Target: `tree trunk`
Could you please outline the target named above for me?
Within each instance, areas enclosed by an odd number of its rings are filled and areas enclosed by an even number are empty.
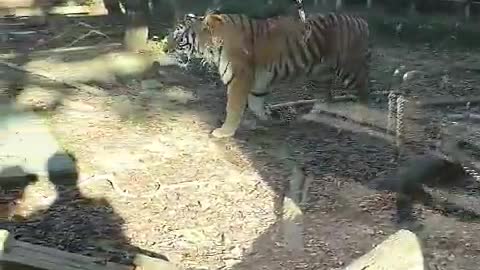
[[[148,0],[127,0],[126,3],[127,20],[127,24],[124,37],[124,45],[127,50],[136,52],[145,49],[148,37]]]
[[[343,1],[341,0],[336,0],[336,10],[341,10],[343,6]]]
[[[104,5],[108,12],[108,15],[118,16],[123,14],[122,10],[120,6],[120,1],[118,0],[103,0]]]
[[[415,1],[413,1],[410,3],[409,10],[409,15],[411,16],[415,16],[417,13],[417,9]]]
[[[465,20],[469,21],[468,20],[470,19],[471,9],[471,1],[469,0],[467,0],[464,7]]]

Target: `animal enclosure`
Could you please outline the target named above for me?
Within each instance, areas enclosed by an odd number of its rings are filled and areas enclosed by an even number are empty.
[[[315,113],[308,114],[318,89],[307,82],[287,82],[277,85],[268,100],[275,114],[272,121],[260,122],[248,111],[237,136],[221,140],[212,139],[208,134],[224,120],[226,92],[217,75],[196,59],[187,65],[161,53],[161,38],[172,26],[172,22],[159,16],[150,19],[148,48],[140,53],[127,52],[121,48],[125,27],[123,17],[79,13],[50,15],[46,25],[25,25],[25,18],[7,16],[1,18],[0,78],[1,154],[2,164],[0,182],[0,229],[7,229],[16,240],[130,266],[138,254],[167,258],[181,269],[343,269],[404,227],[415,240],[407,243],[415,248],[416,262],[423,261],[426,269],[477,269],[480,232],[477,169],[477,147],[480,83],[478,64],[480,57],[471,24],[429,21],[432,17],[389,17],[362,11],[369,21],[374,39],[374,51],[371,66],[370,105],[367,109],[348,99],[352,93],[336,88],[335,95],[343,101],[318,106]],[[21,174],[19,168],[37,175],[12,187],[10,174]],[[239,10],[274,12],[263,6],[254,9],[252,3],[234,1]],[[186,3],[177,13],[207,9]],[[307,15],[321,8],[322,0],[314,8],[312,0],[306,7]],[[296,16],[294,4],[290,2],[284,12]]]

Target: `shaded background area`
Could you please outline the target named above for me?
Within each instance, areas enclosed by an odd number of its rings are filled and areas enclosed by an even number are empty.
[[[224,119],[225,91],[215,75],[195,61],[187,69],[175,66],[158,54],[155,36],[162,37],[175,19],[187,12],[200,12],[219,5],[224,11],[242,12],[261,17],[282,14],[296,15],[294,5],[288,1],[217,1],[151,1],[147,11],[145,1],[108,2],[109,15],[61,14],[49,16],[46,24],[28,26],[8,25],[1,61],[15,64],[31,72],[12,71],[11,67],[1,65],[2,94],[6,96],[5,103],[11,102],[18,106],[10,115],[34,110],[63,149],[75,155],[75,182],[69,187],[59,187],[58,181],[69,177],[40,176],[21,194],[14,190],[1,189],[7,205],[21,197],[14,221],[2,221],[0,227],[10,229],[21,240],[126,263],[141,249],[165,256],[188,269],[252,269],[298,269],[339,268],[368,251],[402,226],[409,226],[398,221],[397,197],[394,193],[370,191],[364,186],[375,178],[395,171],[399,164],[393,160],[395,152],[392,143],[347,122],[326,117],[319,123],[296,120],[289,122],[275,121],[257,129],[245,125],[234,138],[218,141],[208,138],[208,133]],[[438,19],[442,8],[433,4],[424,11],[425,2],[417,4],[417,14],[411,14],[411,3],[404,3],[396,9],[393,3],[374,4],[370,10],[364,8],[365,2],[351,3],[347,1],[342,8],[368,15],[376,45],[372,74],[372,91],[383,91],[392,80],[391,73],[401,65],[423,72],[424,76],[402,87],[412,94],[430,97],[447,94],[460,96],[478,94],[476,33],[472,30],[477,22],[474,8],[469,23],[461,16]],[[477,269],[476,257],[480,248],[478,222],[478,183],[469,179],[458,187],[426,188],[441,203],[413,204],[408,211],[421,226],[410,227],[422,238],[428,269]],[[294,177],[311,179],[311,183],[302,210],[301,234],[287,234],[282,219],[283,203],[288,183]],[[141,46],[144,53],[123,52],[120,48],[128,22],[133,26],[149,26],[149,42]],[[312,97],[314,89],[306,83],[279,84],[269,102],[275,103]],[[331,1],[327,6],[311,1],[306,3],[307,12],[334,10],[337,3]],[[464,108],[453,107],[428,110],[433,120],[448,112],[460,111]],[[373,108],[385,113],[386,97],[372,97]],[[136,11],[134,18],[122,15],[125,6]],[[31,74],[40,72],[55,77],[56,81]],[[19,22],[10,18],[2,18],[3,25]],[[157,60],[160,64],[151,69],[152,60]],[[15,33],[26,29],[34,33]]]

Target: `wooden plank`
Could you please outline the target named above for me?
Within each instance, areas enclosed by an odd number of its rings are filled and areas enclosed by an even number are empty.
[[[43,12],[42,8],[37,6],[17,6],[15,7],[0,7],[0,15],[3,16],[13,15],[18,16],[29,16],[42,14]],[[90,14],[91,8],[87,6],[56,6],[47,11],[49,15],[57,14],[61,15],[74,14]]]
[[[2,258],[8,244],[8,241],[10,240],[9,236],[10,238],[9,232],[5,230],[0,230],[0,259]]]
[[[33,58],[48,57],[54,54],[78,53],[83,51],[96,50],[112,50],[117,48],[121,48],[122,44],[120,43],[110,43],[108,44],[103,44],[87,46],[69,47],[63,47],[50,49],[33,51],[29,55]],[[6,53],[4,54],[0,54],[0,59],[6,59],[4,60],[13,59],[23,56],[18,53]]]
[[[137,254],[135,257],[134,261],[134,265],[136,266],[135,270],[177,270],[177,268],[175,265],[168,261],[143,255],[144,254]]]
[[[94,257],[90,257],[59,250],[57,249],[36,245],[13,239],[7,230],[0,230],[0,270],[7,270],[12,269],[19,270],[24,267],[29,266],[35,269],[56,270],[177,270],[175,265],[165,260],[154,258],[141,254],[137,254],[134,260],[134,265],[130,266],[110,262],[106,262],[102,259]]]
[[[0,262],[14,263],[39,268],[49,270],[133,270],[133,266],[127,266],[109,262],[105,263],[99,258],[83,256],[81,255],[46,247],[31,244],[13,239],[6,230],[0,230],[0,243],[4,243],[0,247]]]
[[[48,14],[57,14],[61,15],[72,14],[89,14],[91,9],[91,7],[87,6],[56,6],[49,10]]]
[[[4,65],[15,70],[25,72],[42,77],[46,78],[52,81],[69,86],[90,94],[98,96],[105,96],[107,95],[102,89],[92,86],[86,84],[80,83],[74,81],[66,80],[59,79],[48,73],[49,72],[39,70],[35,71],[34,69],[23,68],[23,67],[15,64],[0,60],[0,65]]]

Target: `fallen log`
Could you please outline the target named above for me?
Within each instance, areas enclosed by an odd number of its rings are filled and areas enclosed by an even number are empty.
[[[320,99],[309,99],[307,100],[300,100],[287,102],[274,104],[270,106],[270,108],[275,109],[282,107],[292,107],[305,105],[314,104],[321,101]],[[348,95],[344,95],[346,96],[341,96],[333,97],[331,103],[344,102],[355,101],[356,97]]]
[[[456,114],[448,114],[446,118],[452,121],[464,121],[469,120],[480,121],[480,114],[474,113],[464,112],[466,113]]]
[[[424,270],[424,261],[420,243],[415,234],[407,230],[400,230],[389,237],[383,242],[368,253],[357,259],[345,268],[344,270],[382,270],[386,269],[391,270]]]
[[[141,254],[137,255],[134,261],[134,265],[129,266],[110,262],[94,257],[90,257],[32,244],[17,240],[5,230],[0,230],[0,270],[40,269],[45,270],[176,270],[176,267],[171,263],[167,261],[146,256]]]
[[[420,107],[435,106],[456,105],[460,105],[470,103],[471,105],[480,103],[480,96],[468,96],[464,97],[446,96],[442,96],[440,97],[434,97],[422,98],[418,99],[413,102],[414,105]]]
[[[345,118],[358,124],[370,126],[378,129],[385,130],[387,125],[386,112],[378,109],[368,108],[363,105],[350,101],[355,100],[355,97],[348,95],[345,96],[335,97],[332,101],[327,103],[317,99],[307,100],[301,100],[270,105],[270,109],[277,109],[281,107],[293,107],[313,104],[314,106],[310,114],[315,114],[317,113],[336,116],[334,117]],[[343,104],[339,107],[338,102],[350,102],[347,104]]]
[[[339,132],[344,130],[349,132],[356,133],[363,133],[368,135],[385,141],[391,143],[395,143],[395,138],[391,135],[387,133],[384,129],[371,125],[364,125],[350,119],[344,120],[336,116],[331,116],[326,114],[316,113],[310,113],[303,115],[300,119],[303,121],[310,121],[327,125],[336,128]]]

